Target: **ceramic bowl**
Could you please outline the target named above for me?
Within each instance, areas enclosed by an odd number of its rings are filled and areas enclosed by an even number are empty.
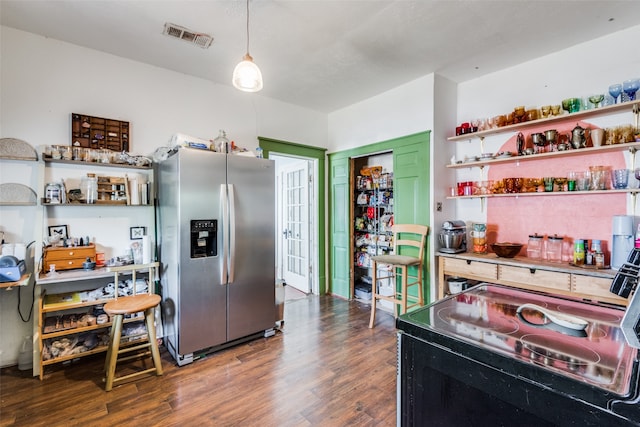
[[[519,253],[523,246],[522,244],[510,243],[496,243],[491,245],[491,249],[495,252],[498,257],[511,258],[515,257]]]

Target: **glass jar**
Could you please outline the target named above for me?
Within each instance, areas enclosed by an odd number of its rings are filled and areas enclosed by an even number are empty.
[[[532,235],[529,235],[529,238],[527,248],[527,257],[534,259],[542,259],[543,249],[544,237],[536,234]]]
[[[62,203],[61,186],[57,183],[47,183],[45,187],[45,199],[46,203],[53,204],[58,204]]]
[[[98,197],[97,184],[97,178],[95,174],[91,173],[87,173],[87,176],[82,179],[81,185],[81,189],[82,193],[85,203],[90,204],[96,203]]]
[[[215,152],[216,151],[222,153],[227,153],[230,151],[229,148],[229,141],[226,136],[226,132],[224,130],[220,130],[219,132],[219,136],[214,139]]]
[[[547,249],[546,247],[547,255],[547,260],[551,262],[562,262],[562,251],[564,238],[556,235],[552,236],[549,236],[547,243]]]
[[[473,228],[471,232],[472,242],[472,249],[473,253],[483,254],[487,252],[486,228],[486,224],[482,223],[474,223]]]

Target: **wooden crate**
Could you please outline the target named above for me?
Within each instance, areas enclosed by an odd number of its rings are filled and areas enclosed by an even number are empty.
[[[95,204],[111,204],[126,205],[130,204],[130,200],[127,177],[99,176],[97,184],[98,190],[98,198]]]

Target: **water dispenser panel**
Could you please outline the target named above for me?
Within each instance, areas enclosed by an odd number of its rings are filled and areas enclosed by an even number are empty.
[[[190,254],[191,258],[197,258],[217,256],[217,220],[213,219],[206,220],[190,220]]]

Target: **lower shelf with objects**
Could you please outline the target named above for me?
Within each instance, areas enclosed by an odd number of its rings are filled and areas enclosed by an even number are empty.
[[[133,295],[134,285],[136,293],[147,292],[149,284],[147,278],[120,280],[115,284],[112,276],[103,279],[102,287],[96,280],[77,281],[73,286],[63,280],[66,273],[59,273],[60,281],[48,284],[39,294],[37,323],[35,329],[38,345],[35,357],[37,361],[34,365],[34,371],[38,368],[39,379],[43,379],[45,366],[72,361],[79,358],[107,351],[112,323],[110,318],[103,308],[104,304],[113,299],[116,292],[121,296]],[[148,340],[144,320],[144,314],[140,312],[124,318],[121,346],[141,343]]]

